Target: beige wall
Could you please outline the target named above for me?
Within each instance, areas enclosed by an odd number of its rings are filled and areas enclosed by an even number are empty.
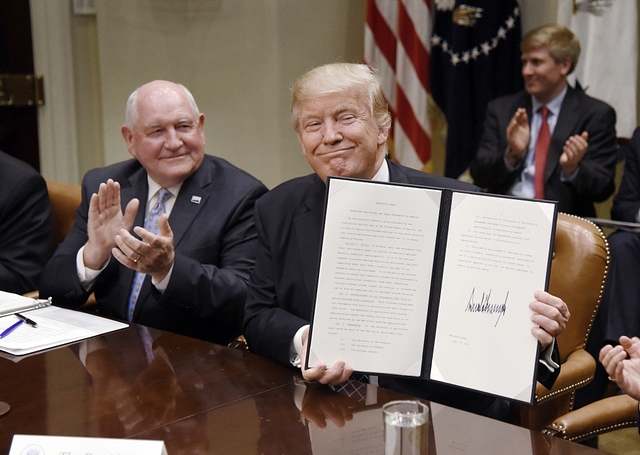
[[[72,16],[71,23],[72,48],[75,90],[78,95],[75,100],[78,150],[78,165],[80,178],[87,170],[105,165],[103,140],[102,105],[100,93],[100,72],[98,46],[98,37],[96,31],[96,16]]]
[[[558,4],[558,0],[521,0],[521,24],[524,33],[537,26],[549,23],[555,22],[557,14]]]
[[[308,69],[323,63],[335,61],[360,61],[362,57],[365,0],[127,0],[95,0],[96,14],[92,16],[77,16],[72,13],[71,0],[31,0],[35,36],[35,43],[56,43],[56,32],[63,43],[70,35],[74,89],[65,99],[74,100],[64,113],[49,112],[49,123],[74,110],[73,121],[75,142],[66,148],[61,142],[41,138],[44,176],[77,183],[88,169],[128,158],[119,132],[124,116],[124,107],[128,94],[139,85],[152,79],[163,78],[181,82],[192,91],[206,119],[207,152],[228,160],[251,173],[271,187],[287,179],[310,172],[289,122],[289,87],[293,79]],[[522,0],[522,25],[525,32],[535,26],[555,20],[558,0]],[[64,53],[55,47],[36,58],[36,69],[54,67],[57,58],[47,55],[46,65],[39,64],[44,54]],[[54,27],[51,18],[67,11],[69,19]],[[52,138],[57,128],[43,120],[43,131],[51,131]],[[61,158],[75,163],[71,166],[55,165]],[[58,88],[44,87],[57,93]]]
[[[123,121],[125,102],[131,91],[141,84],[157,78],[179,81],[190,89],[206,119],[207,152],[224,158],[253,174],[270,187],[292,177],[310,172],[289,122],[289,86],[295,77],[318,64],[334,61],[359,61],[363,53],[364,0],[236,0],[232,1],[111,0],[96,3],[96,16],[73,19],[75,72],[78,82],[77,113],[80,173],[94,166],[116,162],[129,157],[119,132]]]

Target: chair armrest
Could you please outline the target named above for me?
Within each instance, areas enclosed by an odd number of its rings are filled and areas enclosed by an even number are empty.
[[[97,302],[95,297],[95,293],[92,292],[89,296],[86,302],[79,307],[79,310],[84,312],[93,313],[97,313],[98,311],[98,307]]]
[[[561,371],[553,386],[550,390],[538,382],[536,388],[536,400],[538,404],[543,403],[563,394],[569,393],[589,383],[593,378],[595,371],[596,363],[592,356],[584,349],[579,349],[568,355],[567,359],[561,366]]]
[[[24,294],[22,295],[25,297],[31,298],[34,299],[38,299],[39,297],[39,291],[37,290],[33,291],[31,291]]]
[[[637,426],[638,413],[638,401],[625,394],[608,397],[597,401],[562,416],[546,427],[542,432],[573,441],[578,441],[593,437],[599,434],[618,429]]]
[[[239,335],[239,336],[228,344],[228,347],[241,350],[248,351],[248,346],[245,338],[243,335]]]

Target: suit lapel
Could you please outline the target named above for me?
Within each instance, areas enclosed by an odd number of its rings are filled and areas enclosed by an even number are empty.
[[[324,215],[324,202],[326,191],[326,186],[319,177],[315,179],[317,180],[311,188],[304,202],[303,212],[293,220],[293,228],[298,246],[299,258],[306,288],[311,301],[313,302],[316,290],[322,231],[322,226]]]
[[[130,186],[124,187],[121,186],[121,205],[123,213],[124,213],[126,206],[132,199],[136,198],[140,201],[140,205],[134,221],[134,226],[143,226],[145,217],[146,205],[148,194],[148,187],[147,174],[142,167],[132,175],[128,180]]]
[[[524,94],[522,101],[519,104],[514,110],[514,114],[518,107],[524,105],[527,112],[527,115],[530,120],[530,122],[529,120],[530,126],[533,119],[533,109],[531,96],[529,95],[525,92],[523,92]],[[511,118],[510,116],[509,120],[510,122]]]
[[[183,183],[172,211],[169,220],[174,237],[174,248],[178,248],[181,241],[189,227],[194,221],[202,208],[206,203],[211,194],[204,189],[212,182],[211,174],[205,170],[209,167],[209,162],[205,161],[194,174]]]
[[[389,160],[387,160],[389,171],[390,182],[399,183],[409,183],[406,175],[399,166],[395,163]]]
[[[205,160],[192,176],[191,176],[183,183],[173,208],[169,217],[169,221],[174,237],[174,249],[178,248],[179,243],[209,197],[209,193],[205,192],[203,188],[211,182],[211,175],[207,170],[209,162]],[[147,302],[152,289],[151,277],[147,275],[144,280],[134,312],[134,320],[140,312]],[[147,182],[145,173],[145,192],[143,198],[146,201],[148,190]],[[123,301],[128,302],[128,296],[131,290],[131,284]],[[133,282],[134,272],[128,269],[130,273],[130,278],[129,283]],[[144,225],[144,214],[146,214],[146,210],[142,210],[143,213],[140,225]],[[193,202],[200,196],[199,203]],[[138,216],[136,216],[136,225],[138,225]]]
[[[300,255],[299,262],[302,266],[302,271],[306,288],[312,302],[314,300],[317,284],[319,265],[326,194],[326,186],[318,176],[310,189],[304,203],[304,212],[294,218],[293,227]],[[391,182],[409,183],[406,175],[399,166],[388,160]]]
[[[562,153],[563,146],[567,139],[571,134],[578,119],[579,115],[579,104],[575,90],[569,86],[566,94],[561,106],[561,108],[554,130],[548,152],[545,170],[545,183],[550,178],[553,173],[556,166],[559,166],[559,159]]]

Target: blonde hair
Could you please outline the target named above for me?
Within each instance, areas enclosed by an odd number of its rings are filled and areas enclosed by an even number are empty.
[[[387,103],[384,97],[380,79],[376,70],[364,64],[344,63],[332,63],[317,67],[300,76],[294,83],[292,87],[292,97],[291,118],[294,128],[298,129],[299,112],[297,108],[297,103],[305,99],[339,93],[353,93],[365,97],[370,105],[374,120],[379,128],[388,128],[391,124],[391,116],[389,112]]]
[[[547,24],[531,30],[522,38],[521,45],[521,51],[525,52],[534,48],[541,47],[546,47],[556,63],[562,62],[566,57],[571,59],[571,65],[569,74],[574,70],[577,64],[581,49],[579,41],[572,31],[565,27],[558,24]]]

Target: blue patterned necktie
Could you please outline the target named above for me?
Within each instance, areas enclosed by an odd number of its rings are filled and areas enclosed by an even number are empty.
[[[166,212],[164,202],[173,195],[169,190],[163,188],[159,190],[157,201],[150,211],[146,219],[144,227],[147,231],[157,235],[159,233],[158,220],[162,214]],[[139,293],[146,274],[136,271],[134,277],[131,291],[128,302],[128,309],[127,316],[128,322],[132,320]]]
[[[366,400],[367,390],[367,386],[369,382],[369,378],[367,375],[354,373],[346,382],[334,387],[336,392],[346,395],[359,401],[364,403]]]

